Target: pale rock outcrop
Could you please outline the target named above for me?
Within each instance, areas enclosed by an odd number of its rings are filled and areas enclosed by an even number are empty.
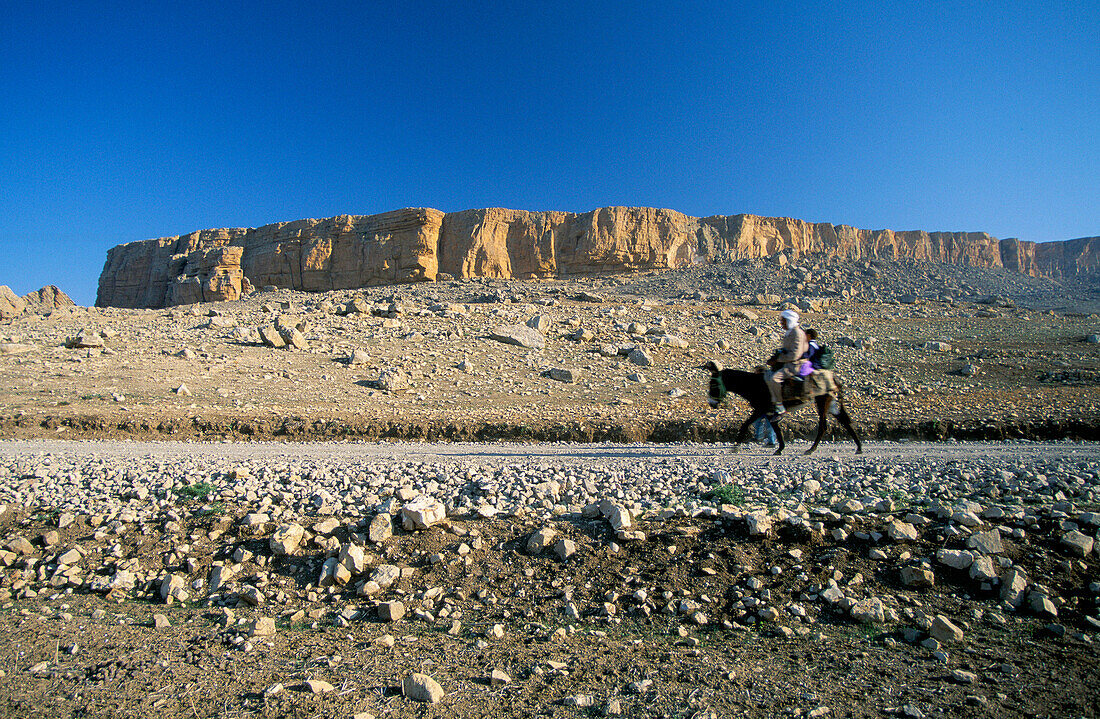
[[[21,298],[26,304],[26,311],[32,313],[40,313],[47,314],[57,309],[62,309],[75,306],[75,302],[55,285],[48,285],[38,290],[27,294]]]
[[[1039,244],[1012,239],[998,240],[984,233],[871,230],[785,218],[740,215],[694,218],[669,209],[610,207],[579,214],[554,211],[538,212],[493,208],[447,213],[428,208],[410,208],[369,216],[350,215],[275,223],[261,227],[206,230],[186,235],[127,243],[110,250],[100,279],[97,306],[157,307],[203,301],[235,299],[253,287],[275,286],[310,292],[432,280],[443,277],[545,278],[687,267],[699,263],[782,256],[793,258],[818,253],[845,259],[905,259],[1009,269],[1029,275],[1060,278],[1100,272],[1100,237]]]
[[[6,285],[0,285],[0,320],[8,319],[12,319],[23,314],[26,308],[26,302],[18,296]]]

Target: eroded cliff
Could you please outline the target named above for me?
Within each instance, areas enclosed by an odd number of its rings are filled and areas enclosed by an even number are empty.
[[[97,306],[152,307],[237,298],[251,286],[270,285],[312,291],[434,280],[441,276],[515,278],[526,279],[678,268],[701,263],[763,257],[786,251],[794,258],[815,253],[846,259],[909,259],[987,267],[1002,267],[1033,276],[1064,278],[1100,272],[1100,237],[1041,244],[974,233],[875,230],[781,218],[741,215],[695,218],[668,209],[612,207],[581,213],[524,211],[494,208],[445,213],[429,208],[410,208],[369,216],[349,215],[275,223],[261,227],[205,230],[180,236],[133,242],[111,248],[100,279]]]

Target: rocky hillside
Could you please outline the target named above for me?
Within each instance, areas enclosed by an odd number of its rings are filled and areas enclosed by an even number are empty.
[[[322,220],[306,219],[260,227],[205,230],[179,236],[128,243],[111,249],[99,281],[97,306],[158,307],[237,298],[254,287],[272,286],[308,291],[324,291],[420,281],[478,277],[528,279],[596,275],[655,269],[678,269],[706,263],[779,256],[794,260],[813,254],[838,259],[902,259],[1010,270],[1035,277],[1073,278],[1100,273],[1100,237],[1039,244],[1012,239],[998,240],[984,233],[871,230],[791,219],[741,215],[695,218],[667,209],[611,207],[585,213],[533,212],[495,208],[446,213],[426,208],[405,209],[371,216],[343,215]]]
[[[7,320],[15,318],[27,313],[49,313],[53,310],[74,307],[75,303],[62,291],[54,285],[48,285],[38,290],[19,297],[6,285],[0,285],[0,320]]]

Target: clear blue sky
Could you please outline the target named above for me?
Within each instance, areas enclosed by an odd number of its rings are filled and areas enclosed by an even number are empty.
[[[209,228],[427,206],[449,211],[480,207],[581,211],[611,205],[668,207],[693,215],[752,213],[874,228],[976,231],[1042,241],[1100,234],[1100,2],[676,2],[327,2],[320,9],[282,2],[4,2],[0,23],[0,281],[22,294],[54,282],[81,304],[91,304],[107,250],[115,244]]]

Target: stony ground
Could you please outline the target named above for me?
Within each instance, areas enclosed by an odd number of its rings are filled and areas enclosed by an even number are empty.
[[[0,325],[0,592],[0,705],[5,716],[209,716],[232,717],[535,716],[1096,716],[1100,711],[1096,634],[1100,619],[1100,447],[1100,400],[1100,288],[955,267],[777,258],[640,276],[530,283],[474,280],[307,295],[269,288],[239,302],[148,311],[86,308],[23,317]],[[866,455],[836,435],[808,459],[798,439],[783,458],[756,446],[735,455],[727,444],[746,413],[737,401],[714,413],[703,402],[703,361],[752,368],[777,345],[776,315],[794,306],[836,351],[850,414],[868,442]],[[806,437],[811,418],[796,414],[782,423],[789,436]]]
[[[758,447],[736,454],[715,445],[333,444],[213,444],[8,441],[0,445],[0,564],[4,565],[0,590],[0,694],[6,716],[636,716],[1095,716],[1100,713],[1097,636],[1100,625],[1100,512],[1100,446],[1089,443],[870,443],[864,456],[848,451],[776,458]],[[438,684],[438,703],[420,703],[401,692],[414,673]]]
[[[1059,284],[1016,275],[949,266],[779,261],[768,261],[590,280],[539,282],[469,280],[316,294],[264,291],[238,302],[155,310],[79,308],[23,317],[0,326],[0,436],[256,438],[360,438],[660,441],[730,439],[745,414],[742,406],[711,413],[702,398],[702,363],[713,358],[726,366],[748,368],[761,363],[778,343],[777,311],[795,306],[835,351],[851,414],[865,436],[884,438],[1100,438],[1100,286]],[[790,432],[806,436],[812,418],[797,414],[785,421]],[[509,344],[493,336],[515,335],[517,326],[533,335]],[[298,345],[283,350],[265,344],[260,330],[276,343],[289,339]]]

